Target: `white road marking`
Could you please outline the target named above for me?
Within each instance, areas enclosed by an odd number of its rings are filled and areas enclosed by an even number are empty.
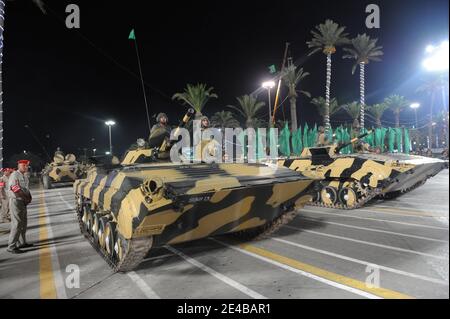
[[[127,273],[127,274],[131,279],[140,289],[148,299],[161,299],[149,285],[134,271],[132,271]]]
[[[376,264],[372,262],[369,262],[342,255],[338,254],[328,251],[315,248],[308,246],[303,245],[293,242],[278,238],[271,238],[271,240],[277,241],[283,243],[294,246],[326,255],[349,261],[360,264],[368,266],[370,265],[374,265],[383,270],[394,273],[414,278],[424,280],[430,282],[448,286],[450,284],[443,280],[421,275],[408,272]]]
[[[399,251],[414,254],[435,258],[437,259],[448,260],[448,257],[430,254],[412,250],[386,245],[355,239],[347,237],[344,237],[336,235],[304,229],[299,227],[295,227],[287,225],[283,227],[297,230],[302,232],[306,232],[328,237],[335,238],[343,240],[350,241],[363,244],[382,248]]]
[[[318,211],[314,211],[306,209],[301,210],[304,212],[316,214],[320,214],[331,215],[337,217],[346,217],[364,220],[368,220],[375,221],[392,223],[410,226],[427,228],[444,230],[448,230],[450,229],[446,227],[434,226],[426,225],[411,223],[402,222],[383,219],[374,218],[357,216],[339,213],[333,213]]]
[[[448,243],[448,241],[426,237],[414,235],[395,232],[389,231],[370,228],[358,226],[343,224],[334,222],[319,220],[300,215],[299,216],[303,219],[304,219],[312,221],[318,223],[322,223],[340,226],[350,228],[364,230],[368,231],[384,233],[389,234],[406,237],[414,238],[419,239],[436,242],[447,243]]]
[[[274,265],[281,268],[301,275],[306,277],[320,282],[333,287],[340,289],[371,299],[382,299],[381,297],[350,287],[315,275],[292,267],[262,256],[253,253],[234,246],[228,244],[213,238],[208,238],[211,240],[231,249],[235,250],[239,252],[263,261]]]
[[[52,265],[55,281],[56,291],[58,299],[67,299],[67,295],[66,293],[64,280],[62,274],[61,268],[59,262],[59,258],[57,254],[57,250],[56,246],[53,242],[54,238],[52,228],[50,221],[50,217],[49,212],[47,205],[45,201],[45,194],[44,199],[45,221],[47,228],[49,243],[49,247],[51,254]]]
[[[65,200],[62,195],[61,192],[58,192],[59,195],[61,199],[64,203],[68,209],[73,210],[75,209],[75,206],[72,205]]]
[[[170,251],[179,256],[191,264],[208,273],[213,276],[232,287],[251,297],[255,299],[266,299],[268,298],[243,285],[224,275],[205,265],[190,257],[186,255],[180,251],[168,245],[164,247]]]

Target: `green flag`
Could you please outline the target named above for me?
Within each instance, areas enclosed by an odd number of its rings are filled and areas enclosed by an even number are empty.
[[[394,147],[396,135],[395,129],[391,128],[389,128],[388,131],[388,151],[391,153],[395,152],[394,151]]]
[[[270,65],[268,68],[270,73],[272,74],[276,73],[276,69],[275,65]]]
[[[136,40],[134,29],[133,28],[130,32],[128,39],[132,40]]]
[[[301,128],[297,129],[292,135],[292,152],[296,155],[300,155],[302,151],[302,143]]]
[[[404,153],[409,154],[411,150],[411,145],[410,140],[409,133],[407,128],[404,128]]]
[[[287,122],[282,130],[279,137],[279,149],[282,154],[286,156],[290,156],[290,133],[289,128]]]
[[[303,130],[303,147],[308,148],[306,147],[311,147],[310,143],[309,145],[308,136],[308,129],[309,131],[308,125],[306,122]]]

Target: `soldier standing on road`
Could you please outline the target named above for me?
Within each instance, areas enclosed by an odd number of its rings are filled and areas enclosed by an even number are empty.
[[[32,198],[29,189],[29,180],[26,175],[30,162],[27,160],[18,160],[18,170],[10,175],[7,186],[8,191],[7,194],[9,198],[9,206],[11,214],[11,228],[7,251],[15,254],[24,252],[20,248],[32,247],[34,245],[26,243],[27,217],[27,205],[31,202]]]
[[[9,202],[6,190],[7,188],[9,176],[10,176],[13,170],[9,168],[5,168],[4,170],[3,168],[3,175],[0,179],[0,194],[1,206],[0,219],[0,223],[10,222],[11,220],[9,212]]]

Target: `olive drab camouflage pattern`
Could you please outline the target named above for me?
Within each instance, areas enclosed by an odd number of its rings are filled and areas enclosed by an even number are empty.
[[[84,235],[116,271],[128,271],[137,266],[151,248],[167,244],[174,244],[221,234],[231,233],[248,238],[253,238],[269,234],[294,218],[298,210],[311,200],[313,191],[311,187],[313,180],[286,168],[256,164],[207,164],[203,163],[189,164],[175,164],[157,157],[162,151],[169,151],[171,146],[167,139],[161,139],[160,146],[153,147],[139,139],[135,146],[128,150],[120,164],[110,162],[108,158],[90,169],[85,179],[77,180],[74,184],[74,190],[77,203],[77,214],[81,230]],[[190,108],[178,126],[179,129],[186,125],[194,113]]]
[[[64,155],[61,151],[56,151],[52,162],[46,165],[41,174],[43,184],[45,189],[51,188],[54,184],[63,183],[72,183],[79,178],[83,178],[86,174],[86,166],[76,161],[75,155],[71,154]]]
[[[427,179],[435,175],[448,166],[448,162],[439,159],[403,154],[379,154],[368,152],[363,152],[345,155],[340,155],[336,146],[328,146],[305,149],[300,157],[278,160],[277,165],[281,167],[286,167],[314,179],[321,180],[315,183],[316,192],[313,204],[322,206],[347,209],[359,208],[371,199],[377,196],[384,197],[391,197],[411,190],[425,183]]]
[[[77,212],[82,232],[116,270],[125,271],[132,269],[139,263],[151,247],[184,242],[210,236],[228,233],[238,233],[258,235],[272,231],[280,225],[279,221],[288,222],[303,205],[312,199],[311,179],[285,168],[270,167],[262,164],[199,164],[181,165],[169,163],[151,163],[124,166],[110,170],[100,167],[90,170],[86,179],[75,181],[74,186],[77,203]]]

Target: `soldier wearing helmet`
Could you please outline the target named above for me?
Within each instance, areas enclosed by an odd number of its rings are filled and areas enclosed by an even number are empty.
[[[166,114],[164,113],[159,113],[156,118],[157,122],[151,129],[150,134],[148,141],[150,147],[152,148],[161,146],[165,139],[169,139],[170,137],[170,132],[171,130],[169,125],[168,124],[168,118]]]

